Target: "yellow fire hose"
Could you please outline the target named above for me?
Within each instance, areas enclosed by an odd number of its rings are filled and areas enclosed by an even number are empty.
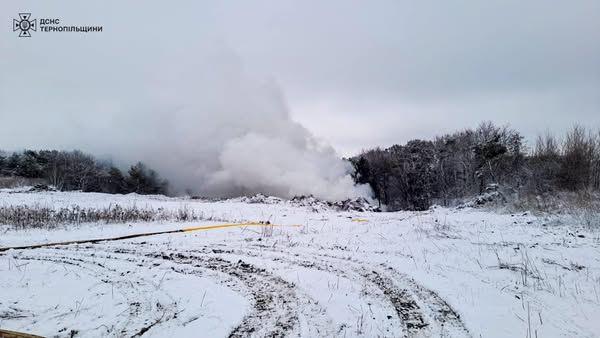
[[[30,334],[22,333],[0,329],[0,338],[43,338],[45,337]]]
[[[4,247],[0,248],[0,252],[15,249],[15,250],[22,249],[31,249],[54,246],[74,244],[91,243],[96,243],[106,241],[115,241],[140,237],[174,233],[188,232],[224,228],[235,227],[258,226],[284,226],[299,227],[302,225],[281,225],[265,223],[249,222],[251,223],[239,223],[225,224],[209,226],[188,228],[147,233],[135,234],[109,238],[94,239],[60,242],[13,247]],[[25,333],[21,333],[13,331],[4,330],[0,329],[0,338],[43,338],[45,337]]]
[[[224,228],[235,227],[258,226],[280,226],[301,227],[301,225],[283,225],[264,223],[251,222],[247,223],[240,223],[224,224],[200,227],[188,228],[147,233],[135,234],[116,237],[108,238],[91,239],[71,241],[58,242],[12,247],[0,247],[0,252],[6,251],[12,249],[16,250],[25,249],[33,249],[45,247],[65,245],[89,243],[95,243],[107,241],[115,241],[147,236],[176,233],[196,231]]]

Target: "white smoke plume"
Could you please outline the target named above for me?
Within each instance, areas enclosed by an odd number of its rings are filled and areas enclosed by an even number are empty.
[[[141,160],[167,178],[176,192],[188,191],[205,196],[228,197],[261,192],[282,197],[311,194],[319,198],[330,200],[370,196],[370,188],[355,185],[350,175],[352,165],[340,159],[331,147],[322,144],[312,136],[310,132],[292,119],[281,92],[274,81],[261,81],[247,72],[238,57],[228,49],[183,61],[179,64],[158,70],[144,85],[134,79],[125,78],[115,85],[125,89],[123,93],[105,97],[102,102],[92,107],[86,101],[79,104],[77,98],[69,98],[67,103],[59,102],[38,108],[36,118],[19,122],[12,119],[14,125],[1,124],[0,131],[21,147],[70,149],[77,148],[99,155],[110,154],[117,164]],[[42,119],[41,115],[63,110],[59,117]],[[57,132],[44,133],[49,128]],[[29,117],[36,116],[29,110]]]

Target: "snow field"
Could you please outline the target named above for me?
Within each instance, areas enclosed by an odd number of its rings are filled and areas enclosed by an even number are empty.
[[[599,337],[600,325],[600,234],[567,220],[549,219],[528,214],[508,215],[470,209],[462,210],[435,208],[426,212],[364,213],[323,210],[317,213],[308,207],[294,207],[287,203],[247,204],[238,199],[218,202],[150,196],[46,192],[42,193],[0,193],[0,204],[99,208],[114,204],[167,209],[190,208],[211,218],[229,222],[266,221],[277,224],[299,224],[303,227],[234,228],[146,237],[122,241],[62,246],[31,250],[10,250],[0,254],[0,328],[50,336],[69,337],[72,330],[82,337],[161,336],[198,337],[281,335],[307,337],[438,337]],[[0,247],[122,235],[221,223],[212,220],[181,224],[167,221],[147,223],[60,225],[54,229],[13,230],[9,225],[0,226]]]

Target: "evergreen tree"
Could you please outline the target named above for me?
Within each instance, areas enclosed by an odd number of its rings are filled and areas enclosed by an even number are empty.
[[[107,188],[107,192],[111,193],[122,194],[127,192],[127,185],[126,180],[121,171],[121,170],[115,167],[111,167],[108,172]]]

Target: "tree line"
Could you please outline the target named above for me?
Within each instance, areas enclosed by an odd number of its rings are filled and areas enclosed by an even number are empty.
[[[390,210],[426,210],[434,203],[446,206],[454,205],[472,197],[497,189],[516,195],[533,196],[564,191],[600,192],[600,131],[593,132],[581,126],[573,126],[561,140],[550,134],[540,136],[531,147],[527,146],[522,135],[514,129],[486,122],[473,129],[468,129],[437,137],[432,140],[412,140],[403,145],[397,144],[385,149],[377,148],[366,150],[349,160],[354,166],[353,177],[357,183],[370,185],[376,199]],[[9,153],[0,151],[0,177],[21,177],[41,180],[63,191],[79,190],[87,192],[158,194],[168,194],[168,182],[141,162],[131,166],[124,172],[109,162],[98,160],[91,155],[79,151],[35,150]]]
[[[543,194],[561,191],[600,191],[600,132],[593,133],[580,126],[574,126],[561,141],[551,134],[538,137],[533,147],[527,147],[523,137],[518,131],[505,126],[497,126],[487,121],[474,129],[468,129],[437,137],[433,140],[412,140],[403,145],[394,145],[386,149],[377,148],[367,150],[350,159],[354,167],[354,178],[356,182],[370,185],[378,201],[390,210],[426,210],[433,203],[449,206],[467,198],[482,194],[491,189],[500,189],[516,194]]]
[[[62,191],[80,190],[86,192],[99,192],[125,194],[134,192],[141,194],[166,194],[168,189],[168,182],[160,177],[156,172],[140,162],[132,166],[124,173],[117,167],[113,166],[110,162],[97,160],[91,155],[77,150],[71,151],[43,150],[39,151],[31,150],[8,153],[0,151],[0,177],[21,177],[31,179],[42,179],[49,184]]]

